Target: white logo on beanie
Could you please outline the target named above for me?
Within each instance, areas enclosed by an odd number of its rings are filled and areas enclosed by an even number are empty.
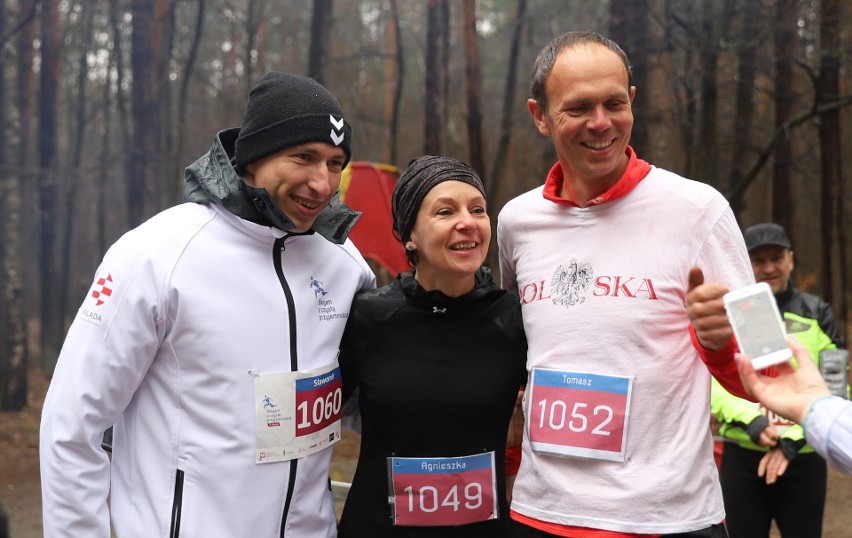
[[[330,121],[333,127],[332,131],[330,132],[330,136],[335,145],[336,146],[340,145],[343,141],[345,137],[345,133],[343,132],[344,122],[343,118],[337,120],[331,115],[329,115]]]

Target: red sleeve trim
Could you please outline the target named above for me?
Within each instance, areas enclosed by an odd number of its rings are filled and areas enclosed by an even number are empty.
[[[660,538],[664,535],[656,534],[645,534],[625,533],[592,528],[563,525],[556,523],[541,521],[524,515],[510,509],[510,514],[512,519],[522,524],[555,536],[574,538]]]
[[[521,460],[521,444],[513,446],[506,447],[505,458],[505,464],[504,466],[506,475],[517,475]]]
[[[699,356],[710,372],[728,392],[736,396],[755,402],[756,400],[746,392],[741,382],[734,358],[734,353],[738,352],[738,347],[733,336],[720,350],[709,350],[703,347],[697,337],[694,327],[690,323],[689,332],[691,341]]]

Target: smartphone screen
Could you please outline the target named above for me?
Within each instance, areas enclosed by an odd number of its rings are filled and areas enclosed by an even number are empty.
[[[759,285],[729,293],[725,298],[726,309],[741,351],[751,358],[756,369],[786,361],[792,354],[786,342],[786,334],[774,298],[768,285]]]

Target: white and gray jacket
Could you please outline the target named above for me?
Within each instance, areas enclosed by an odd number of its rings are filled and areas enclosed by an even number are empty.
[[[45,401],[41,427],[40,450],[45,536],[110,536],[110,523],[116,536],[262,537],[285,536],[335,537],[335,515],[328,474],[332,450],[327,449],[294,461],[259,465],[255,463],[255,372],[304,371],[334,362],[354,293],[375,284],[374,276],[350,240],[332,241],[320,234],[293,234],[239,217],[214,198],[207,203],[186,203],[162,212],[118,240],[107,253],[69,331]],[[100,446],[102,432],[114,424],[112,462]],[[222,149],[218,138],[210,157]]]

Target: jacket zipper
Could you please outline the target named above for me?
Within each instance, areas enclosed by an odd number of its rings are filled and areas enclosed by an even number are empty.
[[[169,534],[170,538],[179,538],[182,503],[182,494],[184,479],[184,471],[178,469],[175,478],[175,485],[174,496],[171,519],[170,530]]]
[[[275,240],[273,247],[273,261],[276,272],[287,302],[290,336],[290,353],[291,371],[298,371],[298,361],[296,339],[296,328],[295,305],[291,290],[283,272],[282,257],[285,247],[284,243],[289,234]],[[280,538],[284,538],[286,524],[292,500],[295,485],[298,459],[292,459],[290,463],[290,470],[285,502],[281,522]]]

